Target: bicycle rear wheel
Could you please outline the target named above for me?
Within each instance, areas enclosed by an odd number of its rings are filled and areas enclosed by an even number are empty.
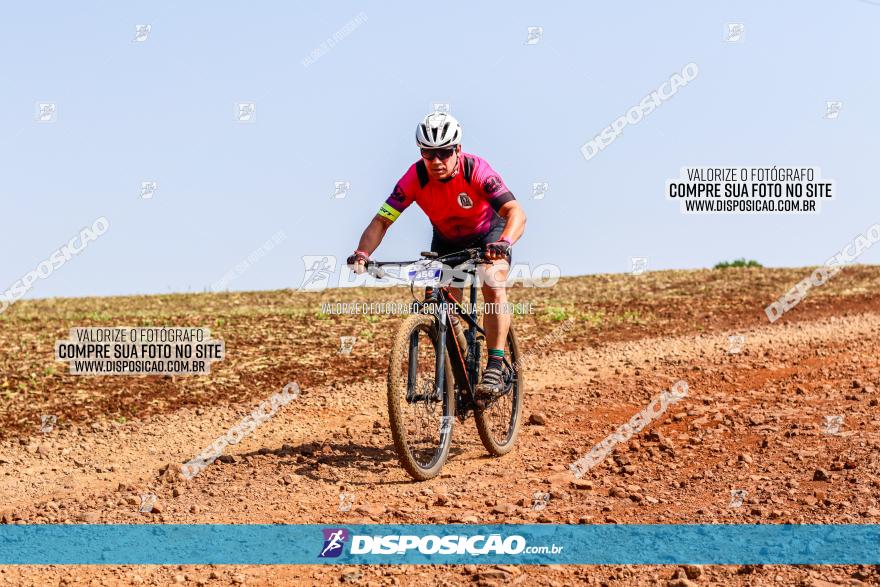
[[[481,441],[488,452],[494,456],[502,456],[512,450],[519,433],[521,424],[524,381],[520,360],[521,356],[512,324],[506,340],[504,375],[505,386],[503,394],[482,408],[476,407],[475,416],[477,428]],[[480,342],[480,357],[488,357],[488,349],[484,338]]]
[[[436,381],[440,374],[436,373],[436,357],[440,349],[436,318],[431,315],[415,314],[406,318],[396,333],[390,356],[388,376],[388,407],[393,441],[400,463],[410,476],[420,481],[435,477],[447,459],[451,443],[455,404],[451,365],[447,355],[445,362],[444,383],[439,397],[435,395]]]

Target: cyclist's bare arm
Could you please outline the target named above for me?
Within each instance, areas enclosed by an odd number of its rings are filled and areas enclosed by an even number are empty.
[[[358,248],[354,256],[348,258],[348,262],[355,273],[363,273],[366,269],[366,261],[362,254],[371,255],[379,245],[383,239],[385,234],[392,223],[392,221],[377,214],[371,221],[364,231],[359,241]]]
[[[392,222],[376,214],[364,231],[360,239],[357,250],[363,251],[371,255],[380,244]]]
[[[507,239],[514,244],[522,235],[524,231],[526,222],[526,216],[522,207],[515,199],[506,203],[498,210],[498,214],[507,221],[505,228],[501,236]]]

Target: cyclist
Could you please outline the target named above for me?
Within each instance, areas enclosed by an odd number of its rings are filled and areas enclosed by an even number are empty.
[[[461,151],[462,130],[458,121],[446,112],[432,112],[416,127],[416,142],[421,151],[421,158],[408,169],[362,234],[357,249],[346,261],[356,273],[363,273],[370,256],[379,245],[391,224],[414,202],[426,213],[434,229],[430,250],[443,255],[478,246],[485,247],[493,267],[479,266],[484,301],[492,308],[499,308],[506,303],[506,282],[511,259],[511,247],[523,235],[526,219],[524,211],[496,172],[481,158]],[[476,390],[479,397],[491,397],[501,393],[504,349],[510,323],[510,313],[493,311],[485,314],[484,325],[489,353],[487,364]]]

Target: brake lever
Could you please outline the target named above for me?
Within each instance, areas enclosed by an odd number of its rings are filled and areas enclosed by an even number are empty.
[[[479,253],[475,259],[479,264],[492,264],[495,262],[487,258],[488,251],[485,249],[479,249]]]
[[[386,274],[385,272],[380,266],[372,264],[367,266],[367,273],[379,279],[385,278]]]

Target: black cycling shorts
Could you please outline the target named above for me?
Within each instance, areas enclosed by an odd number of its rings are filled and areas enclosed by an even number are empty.
[[[433,234],[430,250],[437,253],[441,256],[457,252],[467,248],[484,247],[490,243],[498,241],[506,225],[506,221],[496,214],[494,218],[489,231],[483,235],[474,237],[470,239],[462,241],[450,241],[443,238],[434,227]],[[506,256],[508,263],[512,265],[512,254],[510,250]]]

